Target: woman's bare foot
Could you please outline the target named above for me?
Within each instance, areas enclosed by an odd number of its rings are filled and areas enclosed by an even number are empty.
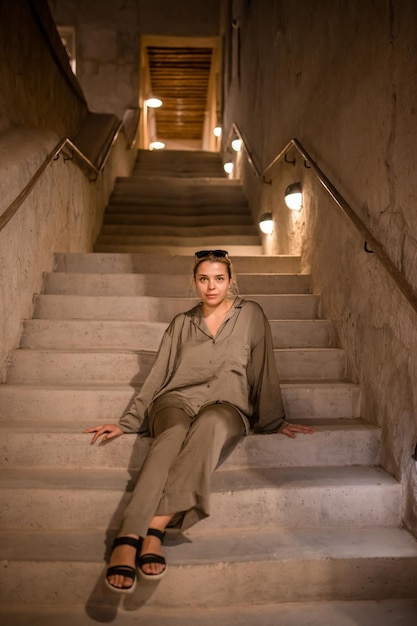
[[[136,565],[137,548],[131,545],[123,544],[114,548],[111,555],[108,571],[113,567],[123,567],[132,568],[134,572]],[[129,576],[125,576],[121,574],[113,574],[111,575],[107,575],[107,580],[110,585],[118,589],[128,589],[132,587],[135,581]],[[127,537],[131,537],[132,539],[139,540],[138,535],[127,535]]]
[[[157,555],[163,558],[163,552],[161,544],[161,540],[156,536],[148,535],[143,539],[140,554],[141,557],[152,554]],[[166,568],[166,564],[162,562],[150,562],[148,563],[144,563],[140,565],[140,568],[143,573],[150,576],[157,576],[163,573]]]

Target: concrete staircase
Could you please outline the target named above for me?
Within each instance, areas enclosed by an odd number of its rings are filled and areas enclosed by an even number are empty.
[[[217,153],[174,151],[159,152],[155,151],[139,151],[137,162],[131,177],[118,179],[105,215],[103,227],[95,248],[97,252],[170,252],[171,247],[181,247],[182,254],[191,254],[200,247],[225,248],[232,254],[236,253],[252,255],[262,254],[261,240],[253,220],[239,181],[226,178]]]
[[[401,525],[401,485],[379,467],[379,431],[359,416],[359,387],[346,380],[344,351],[336,345],[331,322],[319,318],[319,296],[311,293],[310,276],[300,274],[300,259],[293,257],[268,257],[260,254],[259,241],[250,255],[243,244],[236,244],[234,262],[241,295],[260,301],[270,320],[288,419],[316,425],[316,434],[291,440],[279,435],[247,437],[213,478],[212,516],[179,538],[174,535],[167,539],[168,574],[160,583],[141,583],[132,596],[121,597],[104,589],[105,558],[129,497],[130,490],[150,442],[130,434],[106,445],[92,447],[82,429],[94,424],[116,421],[141,385],[151,365],[164,328],[175,313],[192,306],[190,251],[203,244],[231,248],[239,230],[239,219],[231,232],[226,228],[196,244],[175,225],[177,234],[160,246],[154,234],[127,243],[123,235],[97,245],[110,250],[88,254],[56,254],[54,272],[45,276],[43,291],[34,298],[34,317],[24,323],[21,346],[12,357],[7,384],[0,386],[1,476],[0,499],[0,622],[8,626],[74,626],[116,621],[122,625],[276,626],[353,625],[415,626],[417,613],[417,542]],[[176,156],[172,161],[171,178],[153,154],[140,154],[143,171],[148,158],[151,174],[135,174],[135,181],[119,181],[105,221],[112,215],[161,220],[188,212],[192,220],[192,202],[175,205],[168,191],[157,204],[157,190],[196,184],[204,194],[210,187],[243,197],[236,183],[213,177],[214,157],[204,177],[204,155]],[[141,196],[131,204],[121,192],[122,185],[141,188]],[[213,210],[218,224],[220,212],[214,202],[203,215]],[[239,201],[243,215],[247,215],[246,203]],[[160,157],[170,163],[171,154]],[[196,174],[192,182],[184,174]]]

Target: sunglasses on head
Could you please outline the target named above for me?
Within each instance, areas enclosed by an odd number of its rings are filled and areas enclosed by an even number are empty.
[[[195,259],[199,259],[210,256],[210,255],[221,258],[228,257],[228,251],[224,250],[202,250],[195,252]]]

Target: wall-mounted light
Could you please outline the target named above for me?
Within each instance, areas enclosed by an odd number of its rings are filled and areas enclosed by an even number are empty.
[[[218,125],[213,129],[213,133],[216,137],[220,137],[222,134],[222,129],[220,125]]]
[[[289,209],[299,211],[302,207],[302,189],[300,183],[293,183],[286,188],[284,196],[285,203]]]
[[[161,99],[156,97],[151,97],[146,100],[145,101],[146,106],[150,108],[159,108],[163,103]]]
[[[232,140],[231,145],[231,146],[234,151],[239,152],[241,148],[242,144],[242,143],[241,139],[237,138],[236,138]]]
[[[227,174],[231,174],[233,171],[233,163],[232,161],[228,161],[224,163],[223,168],[224,166],[224,170]]]
[[[160,150],[165,148],[165,143],[161,141],[154,141],[150,143],[149,149],[152,150]]]
[[[264,234],[272,234],[274,229],[274,224],[272,214],[271,212],[266,212],[259,217],[258,223],[260,231]]]

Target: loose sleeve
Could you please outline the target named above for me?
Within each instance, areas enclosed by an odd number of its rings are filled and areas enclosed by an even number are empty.
[[[266,434],[278,432],[286,423],[279,379],[276,369],[270,325],[262,311],[262,319],[257,321],[263,330],[259,339],[253,347],[248,370],[248,380],[250,388],[250,400],[253,407],[253,422],[252,426],[255,433],[262,433]]]
[[[156,394],[164,385],[170,376],[174,366],[176,351],[175,347],[178,340],[178,334],[179,318],[182,316],[177,316],[171,323],[163,335],[158,351],[156,359],[146,379],[143,384],[140,392],[134,399],[130,407],[123,416],[119,419],[119,426],[124,433],[143,433],[147,431],[147,412]]]

